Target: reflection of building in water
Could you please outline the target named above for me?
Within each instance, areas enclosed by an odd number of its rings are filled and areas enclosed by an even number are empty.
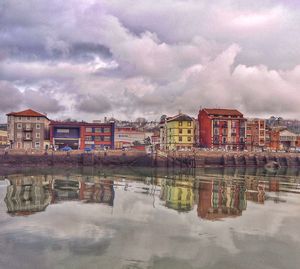
[[[213,181],[205,183],[199,183],[199,193],[198,212],[198,216],[205,219],[214,220],[221,219],[221,218],[238,216],[242,215],[242,211],[246,209],[246,189],[244,185],[240,183],[238,184],[231,181],[215,180],[217,181]]]
[[[246,195],[247,199],[248,200],[259,203],[263,204],[265,201],[265,189],[266,187],[264,182],[260,182],[259,180],[255,178],[247,177],[245,180],[247,191]]]
[[[161,188],[160,199],[166,201],[166,207],[174,209],[181,212],[186,211],[190,211],[193,207],[194,203],[193,182],[183,181],[170,180],[166,180],[161,182]]]
[[[66,200],[78,200],[79,198],[79,192],[81,185],[79,180],[65,179],[54,179],[52,183],[52,203],[59,201]]]
[[[87,202],[96,203],[104,203],[113,206],[114,196],[114,182],[111,180],[102,180],[98,182],[87,182],[78,180],[64,179],[55,179],[52,184],[53,188],[53,194],[52,203],[61,200],[82,200]]]
[[[7,208],[8,213],[19,216],[24,215],[29,215],[37,212],[42,211],[50,204],[51,200],[51,195],[49,190],[49,186],[45,186],[41,184],[34,183],[29,185],[11,185],[7,187],[7,191],[5,201]]]
[[[14,180],[10,180],[12,185],[8,186],[5,201],[8,213],[15,215],[26,215],[45,210],[50,203],[54,203],[58,201],[73,200],[80,200],[85,202],[98,203],[103,203],[113,207],[114,195],[114,182],[111,180],[101,180],[93,182],[86,182],[79,179],[62,179],[46,180],[42,177],[26,177],[22,178],[15,178]]]
[[[81,182],[80,195],[80,200],[84,200],[88,202],[103,203],[113,206],[114,198],[115,194],[114,187],[114,182],[111,180],[103,180],[100,182]]]

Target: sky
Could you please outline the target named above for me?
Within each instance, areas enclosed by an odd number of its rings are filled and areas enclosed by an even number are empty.
[[[73,118],[79,120],[103,119],[104,116],[132,120],[138,117],[144,117],[150,120],[158,120],[162,114],[172,115],[177,114],[179,110],[196,117],[200,108],[237,108],[247,117],[269,117],[273,115],[288,118],[300,118],[300,0],[260,0],[255,1],[233,0],[162,0],[158,1],[142,0],[44,0],[0,0],[0,121],[5,121],[5,113],[30,108],[45,113],[52,119]]]

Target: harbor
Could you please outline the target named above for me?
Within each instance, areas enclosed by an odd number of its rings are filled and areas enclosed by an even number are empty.
[[[105,266],[112,268],[219,268],[236,267],[243,263],[243,268],[249,268],[248,263],[260,269],[277,265],[281,268],[297,269],[299,247],[298,226],[294,224],[299,220],[300,171],[296,168],[281,168],[276,171],[269,171],[263,168],[227,167],[209,167],[191,170],[137,167],[132,169],[124,167],[105,169],[97,167],[58,168],[38,169],[33,166],[0,174],[0,254],[0,268],[10,267],[26,269],[40,267],[47,269],[58,268],[63,262],[65,268],[101,268]],[[287,245],[293,248],[287,249]]]

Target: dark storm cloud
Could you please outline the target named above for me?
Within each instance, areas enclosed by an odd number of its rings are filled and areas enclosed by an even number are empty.
[[[75,106],[78,111],[84,111],[82,112],[92,113],[97,114],[95,113],[100,113],[100,114],[108,112],[111,110],[111,106],[110,102],[105,96],[101,95],[86,95],[84,96],[82,95],[77,97],[77,103]]]
[[[117,117],[135,117],[141,114],[158,118],[161,113],[176,113],[178,109],[195,115],[200,106],[236,107],[251,115],[279,114],[284,116],[299,117],[299,113],[300,47],[296,45],[300,42],[300,7],[293,1],[264,0],[260,1],[235,1],[225,0],[215,1],[177,0],[155,1],[112,0],[94,1],[90,0],[46,1],[30,0],[26,1],[2,0],[0,6],[0,80],[8,81],[14,95],[14,101],[8,100],[1,107],[2,111],[20,105],[33,106],[37,109],[51,113],[65,110],[69,117],[80,111],[89,114],[115,112]],[[51,93],[40,86],[46,81],[50,81]],[[5,95],[8,91],[2,87],[0,94]]]
[[[0,81],[0,111],[6,113],[12,111],[10,110],[18,109],[23,100],[22,97],[23,97],[19,90],[13,86],[9,84],[10,83],[4,81]]]
[[[44,93],[40,91],[36,91],[28,89],[24,91],[24,104],[28,107],[32,107],[32,108],[45,113],[57,113],[64,110],[66,108],[65,107],[61,105],[57,99],[53,98],[50,94]]]
[[[12,111],[16,111],[21,109],[25,109],[29,107],[35,110],[46,113],[52,113],[54,114],[64,110],[65,108],[57,99],[51,96],[52,90],[48,91],[46,87],[42,87],[38,90],[35,91],[30,89],[26,89],[22,92],[17,88],[8,82],[4,81],[0,81],[0,111],[4,113],[4,114]]]
[[[90,62],[94,60],[95,56],[98,56],[104,59],[111,59],[111,54],[109,49],[101,45],[93,43],[78,43],[72,44],[69,48],[67,53],[60,50],[53,50],[49,51],[43,44],[34,44],[20,43],[13,46],[6,44],[0,44],[3,56],[9,56],[13,60],[17,60],[25,62],[46,61],[59,62],[59,61],[75,63],[78,62],[82,63],[86,63]]]

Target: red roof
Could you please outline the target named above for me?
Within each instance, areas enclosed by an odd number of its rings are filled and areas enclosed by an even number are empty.
[[[242,118],[243,114],[242,113],[235,109],[209,109],[205,108],[203,109],[207,114],[211,115],[224,116],[241,116]]]
[[[17,112],[12,112],[6,115],[9,116],[17,116],[34,117],[46,117],[47,119],[47,116],[38,112],[35,111],[31,109],[28,109],[23,111]]]

